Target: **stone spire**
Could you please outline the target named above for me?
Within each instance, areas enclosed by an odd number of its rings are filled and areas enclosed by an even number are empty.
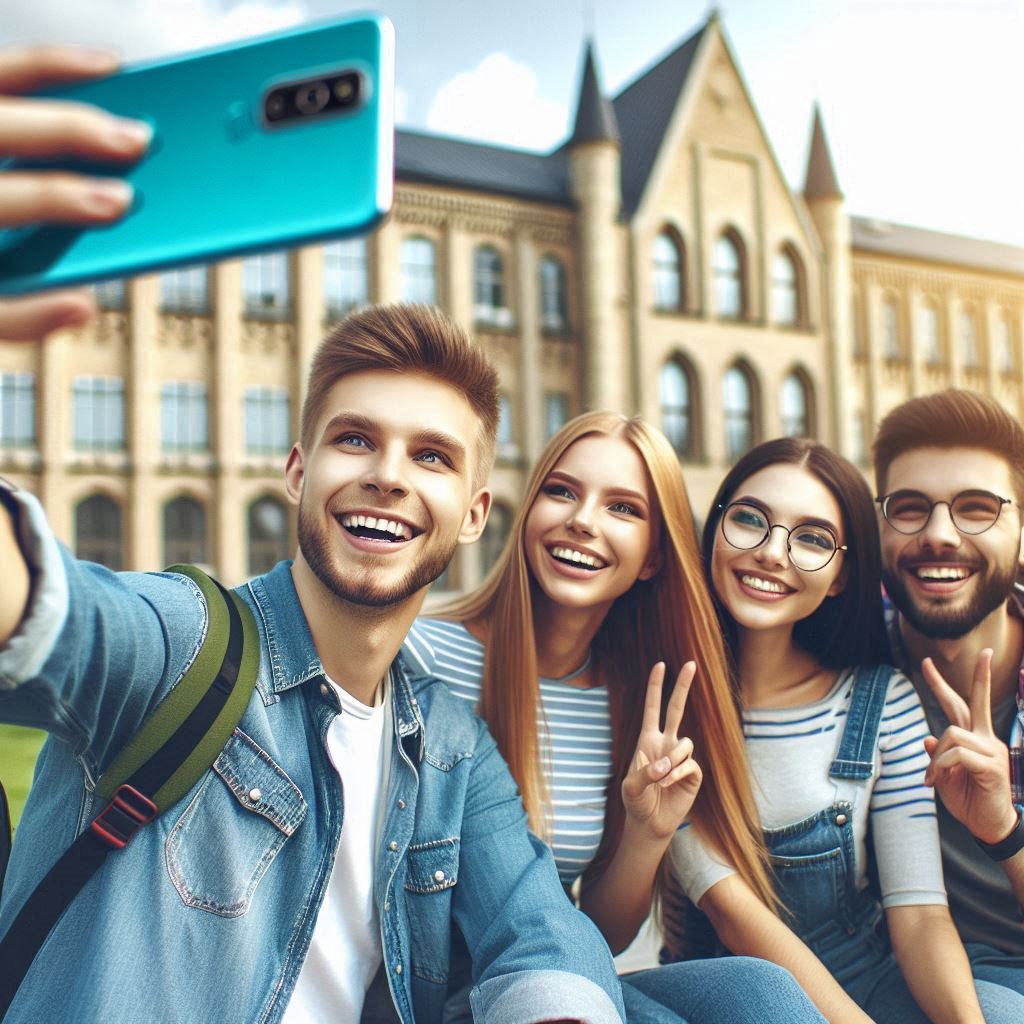
[[[819,105],[815,103],[811,142],[808,160],[804,190],[804,195],[807,200],[830,198],[843,198],[837,179],[824,129]]]
[[[596,65],[593,42],[588,40],[586,47],[582,80],[579,92],[577,111],[573,133],[569,141],[570,145],[598,141],[608,141],[618,143],[620,138],[617,122],[612,106],[601,90]]]

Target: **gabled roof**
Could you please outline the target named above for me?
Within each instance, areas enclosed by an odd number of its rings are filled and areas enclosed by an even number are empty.
[[[628,220],[636,211],[651,173],[673,112],[686,82],[702,38],[707,28],[707,24],[661,60],[642,73],[612,101],[620,133],[622,160],[621,175],[623,199],[623,217]]]
[[[1024,247],[1016,246],[945,233],[853,215],[850,219],[852,249],[945,264],[966,266],[1011,276],[1024,276]]]
[[[838,182],[825,133],[820,108],[816,102],[814,109],[811,142],[808,159],[804,190],[804,197],[809,200],[824,198],[843,198]]]
[[[578,97],[577,110],[573,133],[569,141],[570,145],[594,141],[619,141],[619,133],[614,112],[609,102],[602,92],[596,66],[593,43],[589,39],[586,46],[583,73]]]
[[[565,149],[546,154],[463,141],[448,137],[402,130],[396,132],[395,164],[398,181],[433,184],[500,194],[543,202],[552,202],[567,205],[571,202]]]

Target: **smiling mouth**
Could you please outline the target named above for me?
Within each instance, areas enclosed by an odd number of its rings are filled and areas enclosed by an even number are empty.
[[[399,543],[413,539],[414,534],[412,528],[407,524],[398,520],[361,514],[345,514],[335,517],[341,526],[352,535],[361,539],[392,543]]]
[[[740,583],[753,590],[769,595],[782,596],[792,592],[792,589],[781,582],[743,572],[736,572],[735,574]]]
[[[607,563],[596,557],[565,546],[554,546],[548,550],[554,559],[566,565],[591,571],[597,571],[605,567]]]
[[[962,565],[946,565],[927,564],[910,567],[908,570],[913,577],[922,583],[931,584],[957,583],[967,579],[974,574],[976,570],[968,566]]]

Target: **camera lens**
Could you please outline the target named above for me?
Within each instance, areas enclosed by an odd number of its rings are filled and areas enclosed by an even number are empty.
[[[266,99],[264,107],[265,115],[268,121],[276,121],[282,119],[285,115],[287,108],[287,102],[286,95],[283,91],[277,90],[269,94]]]
[[[330,91],[323,81],[301,84],[296,91],[295,98],[296,107],[303,115],[310,115],[318,113],[326,106],[330,99]]]
[[[339,105],[346,106],[352,105],[358,98],[358,86],[359,82],[358,77],[354,74],[348,74],[340,77],[333,82],[333,90],[334,96]]]

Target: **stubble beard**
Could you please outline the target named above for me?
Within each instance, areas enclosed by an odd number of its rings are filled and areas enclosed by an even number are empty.
[[[988,576],[980,581],[973,599],[963,608],[937,606],[923,607],[917,604],[898,574],[883,566],[882,580],[894,606],[907,622],[921,635],[933,640],[958,640],[972,631],[1011,596],[1018,569],[1019,552],[1012,560],[994,565],[987,563]]]
[[[332,560],[330,543],[326,532],[300,504],[297,528],[298,547],[304,559],[320,582],[340,600],[364,607],[385,608],[400,604],[428,586],[441,576],[451,561],[457,547],[457,539],[440,542],[441,548],[435,552],[425,551],[420,560],[412,566],[403,578],[387,587],[380,584],[372,567],[359,568],[343,575]]]

